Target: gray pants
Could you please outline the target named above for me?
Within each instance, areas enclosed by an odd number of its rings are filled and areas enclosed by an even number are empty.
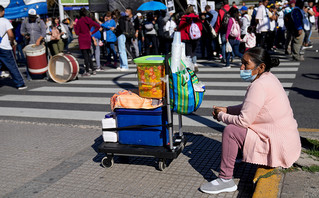
[[[301,60],[300,52],[304,39],[305,33],[306,32],[302,31],[302,34],[298,36],[293,36],[292,45],[292,57],[297,60]]]

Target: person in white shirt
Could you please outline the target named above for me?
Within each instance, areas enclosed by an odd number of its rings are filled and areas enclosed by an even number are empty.
[[[12,47],[14,44],[14,37],[13,30],[12,32],[13,27],[9,20],[3,17],[5,13],[5,11],[4,7],[0,5],[0,35],[1,39],[0,46],[0,71],[3,66],[4,66],[8,69],[11,76],[15,85],[19,90],[27,88],[25,85],[25,83],[16,63],[12,49]]]
[[[276,35],[276,31],[278,16],[275,6],[276,5],[272,5],[270,8],[269,12],[270,18],[270,22],[269,37],[267,45],[267,49],[270,50],[274,51],[276,50],[275,41]]]
[[[277,21],[277,26],[278,26],[276,39],[275,43],[277,48],[282,48],[284,47],[285,39],[285,32],[286,28],[284,24],[284,13],[282,9],[282,7],[280,4],[277,9],[278,18]]]
[[[241,15],[242,17],[240,18],[241,28],[241,38],[243,38],[247,33],[247,29],[250,24],[250,18],[248,14],[247,13],[248,9],[245,5],[245,7],[242,7],[240,11],[241,11]]]
[[[264,47],[262,48],[266,49],[266,40],[268,32],[270,28],[270,21],[267,8],[266,9],[267,4],[268,6],[269,0],[263,0],[262,4],[259,6],[257,11],[256,18],[257,23],[256,32],[258,36],[258,41],[259,47]]]

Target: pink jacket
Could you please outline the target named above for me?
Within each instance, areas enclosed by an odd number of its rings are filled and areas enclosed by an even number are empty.
[[[91,41],[90,29],[93,27],[95,27],[94,31],[91,34],[93,34],[98,31],[99,31],[100,25],[92,20],[92,19],[86,16],[87,17],[82,17],[79,19],[74,27],[74,30],[75,32],[78,36],[79,45],[80,49],[90,49],[91,45]]]
[[[265,72],[248,87],[244,101],[241,105],[228,107],[228,113],[220,112],[217,118],[227,124],[233,124],[242,127],[247,128],[247,134],[244,145],[243,152],[243,160],[246,162],[273,167],[280,167],[289,168],[299,158],[301,150],[301,146],[299,133],[297,129],[297,123],[293,116],[293,112],[290,106],[290,103],[285,91],[277,78],[270,72]]]

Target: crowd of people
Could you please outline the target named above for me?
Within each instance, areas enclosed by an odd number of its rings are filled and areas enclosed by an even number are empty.
[[[246,50],[258,46],[270,51],[275,51],[279,48],[284,49],[286,55],[291,54],[293,59],[299,61],[304,60],[299,51],[303,49],[312,47],[310,39],[312,31],[312,25],[318,27],[319,5],[309,2],[297,0],[269,3],[269,0],[260,0],[258,5],[247,7],[244,2],[239,7],[234,2],[230,5],[224,0],[219,10],[213,10],[208,4],[202,12],[197,14],[194,6],[189,6],[185,12],[169,13],[163,10],[151,12],[134,14],[132,8],[127,8],[124,13],[119,10],[109,11],[99,18],[95,18],[95,15],[84,8],[80,9],[80,15],[74,19],[66,18],[61,22],[58,17],[41,19],[33,8],[28,11],[29,17],[23,20],[12,21],[15,44],[15,55],[19,63],[26,60],[22,50],[26,45],[31,44],[39,45],[44,43],[47,47],[50,56],[63,52],[69,54],[69,45],[73,39],[74,33],[78,36],[79,46],[84,58],[85,71],[84,76],[94,75],[106,66],[112,66],[122,71],[128,71],[128,58],[132,59],[144,55],[165,55],[171,52],[171,45],[175,31],[181,32],[181,38],[186,48],[186,56],[190,57],[196,68],[197,57],[195,51],[200,44],[201,58],[219,60],[224,63],[226,68],[230,68],[230,63],[236,56],[241,58]],[[101,65],[101,56],[105,57],[107,62]],[[6,75],[2,72],[1,76]]]

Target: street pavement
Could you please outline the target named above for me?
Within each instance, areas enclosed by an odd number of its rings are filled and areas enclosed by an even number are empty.
[[[203,182],[216,178],[220,161],[221,145],[221,134],[224,124],[215,121],[211,115],[212,105],[227,106],[241,103],[244,97],[248,83],[243,82],[239,76],[240,61],[235,59],[231,69],[223,68],[219,61],[198,60],[199,66],[198,78],[206,84],[206,90],[203,103],[200,109],[191,115],[183,117],[183,131],[189,140],[182,154],[169,165],[163,172],[156,170],[157,162],[154,158],[136,157],[130,157],[128,162],[122,162],[120,158],[116,157],[114,167],[107,169],[101,167],[100,162],[104,155],[97,152],[97,146],[102,142],[101,131],[101,120],[110,109],[110,97],[118,91],[125,89],[137,89],[137,81],[136,66],[131,63],[129,72],[122,72],[110,67],[94,76],[88,77],[81,77],[77,80],[61,84],[39,79],[27,81],[28,89],[21,91],[14,89],[9,79],[0,79],[0,159],[0,196],[7,197],[252,197],[254,188],[252,181],[257,167],[250,164],[240,163],[236,165],[234,178],[240,189],[234,193],[224,193],[214,196],[201,193],[198,188]],[[318,125],[317,120],[318,100],[318,53],[314,50],[319,49],[317,39],[313,49],[307,50],[305,55],[306,61],[301,63],[293,61],[281,53],[275,55],[281,59],[280,66],[271,70],[282,83],[291,102],[302,136],[311,137],[318,137]],[[286,174],[280,185],[282,197],[296,197],[296,193],[302,197],[316,197],[318,190],[318,174],[311,174],[300,171]],[[82,66],[84,61],[78,51],[74,50],[74,55]],[[178,117],[174,115],[175,132]],[[298,181],[304,185],[298,185]]]

